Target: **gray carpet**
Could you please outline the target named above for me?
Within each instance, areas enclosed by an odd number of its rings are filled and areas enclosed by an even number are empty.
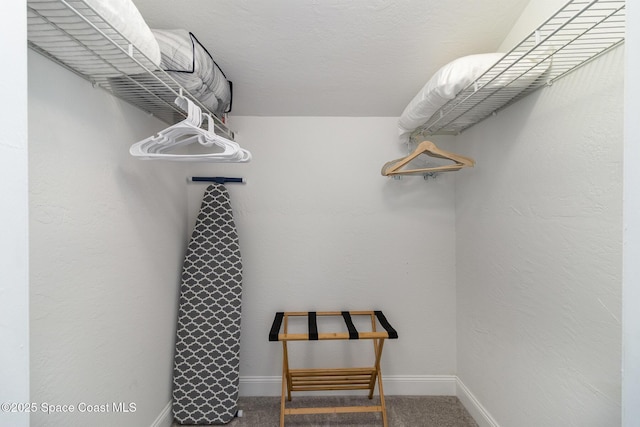
[[[389,427],[478,427],[474,421],[456,397],[452,396],[385,396]],[[279,425],[280,403],[280,397],[241,397],[239,401],[239,408],[243,410],[243,417],[235,419],[227,425],[231,427],[270,427]],[[285,427],[318,427],[322,426],[363,427],[382,426],[381,413],[354,413],[347,414],[289,415],[285,417]],[[339,406],[376,405],[380,401],[376,395],[372,401],[363,396],[337,397],[310,397],[294,395],[292,401],[287,403],[287,407],[322,406]],[[179,423],[172,426],[178,427]]]

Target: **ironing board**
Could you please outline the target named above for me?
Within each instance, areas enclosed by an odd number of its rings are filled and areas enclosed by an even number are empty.
[[[210,184],[206,190],[184,261],[179,306],[173,381],[173,411],[175,421],[181,424],[226,424],[236,416],[239,381],[239,360],[241,305],[242,261],[228,193],[223,184]]]

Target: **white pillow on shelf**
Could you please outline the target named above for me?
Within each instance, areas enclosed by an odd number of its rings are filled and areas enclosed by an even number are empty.
[[[431,116],[444,104],[455,97],[459,92],[474,81],[503,57],[505,53],[488,53],[484,54],[475,54],[459,58],[442,67],[434,74],[420,91],[407,106],[400,117],[398,125],[401,141],[406,141],[411,132],[428,121]]]

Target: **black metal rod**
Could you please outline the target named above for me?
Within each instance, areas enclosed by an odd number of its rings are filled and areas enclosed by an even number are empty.
[[[213,182],[222,184],[229,183],[245,183],[244,178],[228,177],[191,177],[190,180],[192,182]]]

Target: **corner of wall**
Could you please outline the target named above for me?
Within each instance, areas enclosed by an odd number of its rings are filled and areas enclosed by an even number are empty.
[[[519,19],[516,21],[508,35],[507,35],[498,49],[499,52],[507,52],[513,48],[535,30],[541,23],[545,21],[563,6],[568,0],[531,0],[522,13]]]
[[[29,337],[29,303],[28,172],[27,109],[27,48],[25,43],[27,31],[25,9],[26,1],[13,1],[3,5],[3,9],[0,15],[0,54],[5,58],[10,58],[12,66],[0,68],[0,90],[5,100],[0,108],[0,124],[2,131],[0,138],[0,193],[3,199],[3,207],[0,211],[0,289],[0,330],[2,342],[0,349],[0,402],[30,402],[29,373],[30,342]],[[0,425],[28,426],[30,422],[29,412],[8,412],[3,409],[0,413]]]
[[[637,117],[640,112],[640,100],[637,95],[640,91],[640,85],[636,77],[640,72],[640,3],[631,1],[626,3],[627,13],[626,57],[625,106],[624,155],[624,172],[623,219],[624,225],[623,248],[623,316],[622,320],[623,336],[622,419],[624,427],[637,427],[640,419],[640,363],[640,313],[637,309],[640,305],[640,265],[637,261],[640,257],[640,191],[640,170],[637,166],[637,160],[640,156],[640,122]]]
[[[499,425],[491,415],[489,412],[463,382],[459,377],[456,377],[456,395],[465,408],[480,427],[499,427]]]

